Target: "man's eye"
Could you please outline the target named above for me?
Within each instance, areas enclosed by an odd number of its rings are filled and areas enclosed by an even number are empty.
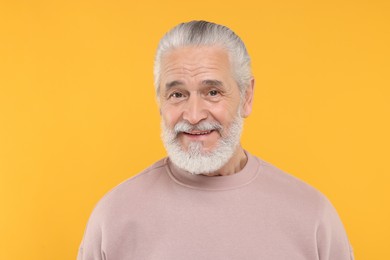
[[[173,98],[171,97],[175,98],[179,98],[183,97],[183,94],[178,92],[175,92],[171,94],[170,93],[169,98]]]
[[[211,90],[209,93],[210,96],[216,96],[220,93],[216,90]]]

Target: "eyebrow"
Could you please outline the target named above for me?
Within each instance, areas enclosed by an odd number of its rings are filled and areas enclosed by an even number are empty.
[[[210,86],[219,87],[223,86],[223,83],[221,81],[217,80],[204,80],[203,82],[202,80],[202,85],[206,86]]]
[[[181,81],[180,81],[174,80],[176,81],[168,82],[165,84],[165,89],[168,90],[176,86],[183,85],[185,84]]]
[[[223,86],[223,82],[218,80],[203,80],[201,83],[201,85],[206,86],[210,86],[219,87]],[[165,89],[168,90],[174,87],[183,85],[185,84],[181,81],[177,80],[169,82],[168,81],[165,85]]]

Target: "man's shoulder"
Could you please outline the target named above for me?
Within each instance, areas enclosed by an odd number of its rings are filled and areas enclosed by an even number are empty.
[[[128,191],[128,188],[133,186],[136,187],[141,186],[142,188],[142,184],[147,184],[150,180],[161,177],[161,174],[165,172],[166,162],[166,158],[162,158],[164,159],[159,160],[140,172],[119,184],[106,194],[107,197],[111,194],[119,193]]]
[[[284,199],[288,202],[293,203],[299,203],[313,209],[327,207],[330,203],[328,199],[317,189],[312,186],[306,182],[282,170],[268,162],[258,158],[257,159],[260,163],[260,173],[258,181],[263,187],[267,192],[271,193],[273,198]]]
[[[99,215],[105,212],[109,212],[116,208],[121,207],[125,203],[134,204],[142,200],[143,195],[155,187],[155,186],[160,180],[168,178],[165,173],[166,161],[166,157],[156,162],[147,168],[132,177],[127,179],[113,188],[105,194],[95,206],[94,213]]]

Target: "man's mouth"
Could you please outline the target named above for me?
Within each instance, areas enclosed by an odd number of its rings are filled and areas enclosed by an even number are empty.
[[[207,131],[197,131],[187,132],[183,132],[184,134],[196,136],[203,135],[205,135],[209,134],[215,130],[209,130]]]

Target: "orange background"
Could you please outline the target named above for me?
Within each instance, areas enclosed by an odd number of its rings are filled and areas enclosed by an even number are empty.
[[[385,0],[299,1],[284,0],[268,1],[173,1],[128,1],[118,0],[106,1],[46,0],[24,1],[0,1],[0,259],[14,260],[31,259],[75,259],[87,220],[95,204],[112,187],[137,173],[165,155],[160,139],[159,116],[154,96],[152,72],[154,54],[158,41],[165,32],[177,23],[194,19],[204,19],[228,25],[242,37],[252,57],[256,86],[254,111],[246,121],[243,144],[247,150],[316,187],[331,200],[341,216],[358,259],[385,259],[388,252],[390,225],[389,159],[390,71],[390,2]]]

